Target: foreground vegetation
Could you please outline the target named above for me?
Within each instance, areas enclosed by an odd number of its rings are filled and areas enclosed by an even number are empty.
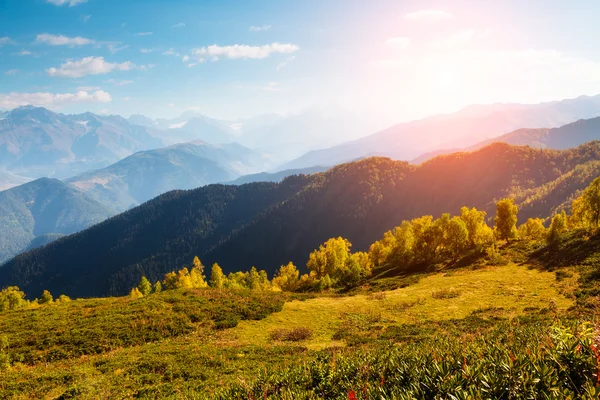
[[[370,399],[374,398],[429,399],[599,398],[600,394],[600,300],[600,177],[574,200],[571,213],[558,212],[547,222],[532,218],[517,227],[518,208],[511,199],[499,200],[493,228],[487,225],[485,212],[463,207],[460,216],[424,217],[405,222],[372,245],[369,252],[352,252],[350,242],[343,238],[332,238],[308,255],[307,274],[301,275],[294,263],[283,265],[272,280],[265,271],[235,272],[225,275],[215,263],[208,278],[199,259],[153,283],[144,277],[128,296],[102,299],[53,299],[49,292],[30,302],[18,288],[6,288],[0,295],[0,398],[117,398]]]

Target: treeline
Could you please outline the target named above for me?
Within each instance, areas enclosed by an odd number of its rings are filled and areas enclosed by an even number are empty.
[[[34,308],[43,305],[57,304],[64,303],[71,301],[69,297],[64,294],[55,299],[48,290],[44,290],[40,298],[31,301],[26,299],[26,294],[17,287],[15,286],[10,286],[0,291],[0,312],[5,311],[23,308]]]
[[[213,264],[209,279],[205,275],[205,267],[197,256],[190,265],[164,275],[164,279],[151,283],[144,275],[137,287],[131,289],[130,296],[136,298],[163,291],[181,288],[197,288],[298,291],[321,291],[333,288],[353,288],[372,275],[373,268],[389,265],[399,266],[401,270],[425,270],[431,265],[455,261],[475,251],[495,255],[500,244],[514,240],[546,241],[549,247],[559,242],[564,234],[570,230],[581,229],[591,233],[598,231],[600,224],[600,178],[596,178],[572,203],[570,215],[563,211],[553,216],[548,228],[544,225],[545,221],[539,218],[531,218],[517,227],[519,209],[512,198],[497,201],[493,228],[486,224],[486,212],[473,208],[463,207],[459,216],[444,214],[436,220],[430,215],[406,221],[384,234],[382,238],[371,245],[368,252],[352,252],[352,244],[347,239],[340,237],[329,239],[309,254],[305,267],[308,272],[301,275],[299,269],[291,262],[281,266],[270,280],[266,271],[253,267],[248,271],[236,271],[226,275],[217,263]],[[18,287],[12,286],[0,291],[0,311],[70,301],[64,294],[55,300],[47,289],[39,299],[28,301]]]
[[[224,288],[258,290],[304,291],[355,287],[372,274],[373,268],[393,264],[408,270],[417,265],[429,266],[434,264],[455,261],[474,251],[485,252],[489,256],[495,255],[499,244],[514,240],[546,241],[549,246],[559,242],[564,234],[571,229],[581,229],[591,232],[597,231],[600,224],[600,178],[596,178],[572,204],[572,214],[568,215],[564,210],[553,216],[548,229],[541,218],[529,218],[523,225],[517,226],[519,208],[510,197],[497,202],[493,228],[486,224],[486,212],[474,208],[462,207],[460,216],[442,215],[438,220],[429,215],[403,222],[397,227],[385,233],[382,238],[371,245],[368,252],[351,252],[352,243],[342,237],[332,238],[310,253],[306,266],[308,273],[301,275],[297,267],[291,262],[279,268],[271,281],[266,271],[253,268],[246,272],[233,272],[226,276],[218,264],[213,264],[209,282],[204,275],[204,267],[198,257],[194,258],[191,269],[186,268],[168,273],[163,281],[157,281],[153,286],[144,276],[137,288],[132,289],[131,296],[138,297],[165,289],[210,287],[218,289]]]

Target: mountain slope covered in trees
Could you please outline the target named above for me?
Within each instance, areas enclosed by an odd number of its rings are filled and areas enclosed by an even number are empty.
[[[79,191],[56,179],[42,178],[12,189],[0,192],[0,264],[29,247],[43,245],[56,238],[61,234],[71,234],[101,221],[112,215],[108,208]]]
[[[418,166],[382,158],[372,158],[338,166],[325,173],[286,178],[281,184],[259,183],[236,186],[213,185],[185,192],[171,192],[74,236],[16,257],[0,269],[0,286],[15,284],[35,296],[43,289],[75,296],[125,294],[144,274],[155,281],[169,271],[180,267],[198,254],[207,266],[218,261],[225,272],[248,269],[253,265],[270,273],[290,260],[299,265],[305,265],[307,255],[322,242],[333,237],[342,236],[349,239],[357,250],[363,250],[388,230],[405,220],[428,214],[438,216],[445,212],[457,214],[463,205],[488,211],[488,218],[494,214],[496,200],[513,194],[524,208],[519,218],[548,217],[547,211],[565,203],[576,191],[588,185],[595,176],[594,162],[600,161],[600,142],[593,142],[571,150],[559,151],[495,144],[473,153],[459,153],[437,158]],[[559,179],[567,173],[578,176],[582,186],[566,184]]]

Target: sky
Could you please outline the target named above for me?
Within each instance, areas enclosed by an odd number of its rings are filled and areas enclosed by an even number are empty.
[[[472,0],[468,1],[316,0],[288,1],[254,0],[0,0],[0,108],[9,109],[29,103],[66,113],[90,111],[98,113],[172,118],[191,108],[214,118],[231,120],[272,113],[293,113],[316,106],[335,103],[390,124],[457,110],[471,104],[487,104],[499,102],[534,103],[600,93],[600,45],[599,2],[578,0]]]

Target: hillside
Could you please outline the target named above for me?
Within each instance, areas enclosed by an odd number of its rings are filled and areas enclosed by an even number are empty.
[[[566,151],[544,150],[496,144],[472,153],[460,153],[440,157],[418,166],[381,158],[373,158],[338,166],[325,173],[287,178],[279,184],[261,183],[233,186],[212,185],[187,192],[171,192],[74,236],[19,256],[7,263],[0,271],[0,286],[16,284],[35,296],[44,289],[76,296],[123,294],[144,274],[155,281],[166,272],[182,266],[197,254],[208,265],[218,261],[226,272],[249,268],[253,265],[270,273],[290,260],[300,266],[305,265],[307,254],[330,237],[347,237],[358,251],[365,249],[383,233],[405,220],[427,214],[438,216],[444,212],[457,213],[461,206],[468,205],[487,211],[490,218],[494,214],[495,200],[513,194],[528,194],[519,200],[526,205],[519,217],[547,217],[546,210],[564,203],[580,186],[563,188],[559,178],[567,173],[579,174],[586,187],[595,176],[589,173],[571,172],[581,165],[600,160],[600,141]],[[549,185],[558,189],[549,191]]]
[[[591,97],[584,96],[574,99],[531,105],[521,104],[500,104],[472,106],[453,114],[435,116],[421,120],[399,124],[366,137],[328,148],[312,151],[294,160],[283,164],[280,169],[302,168],[317,165],[333,165],[367,156],[379,155],[401,160],[412,160],[424,154],[446,149],[465,148],[522,128],[555,128],[582,119],[597,117],[600,113],[600,95]],[[585,142],[570,141],[566,139],[558,149],[574,147]],[[597,135],[592,139],[600,139]]]
[[[274,182],[278,183],[289,176],[301,174],[309,175],[314,173],[323,172],[327,171],[330,168],[318,166],[306,168],[291,170],[287,170],[276,172],[271,173],[267,172],[263,172],[254,174],[244,175],[232,181],[223,183],[228,184],[238,185],[256,182]]]
[[[5,345],[0,342],[0,397],[5,398],[177,398],[220,399],[243,398],[317,398],[348,399],[348,393],[367,393],[368,398],[433,398],[456,393],[465,398],[507,398],[508,389],[516,398],[529,397],[544,390],[562,394],[556,398],[569,398],[572,393],[587,393],[581,398],[595,398],[596,360],[592,344],[594,339],[593,318],[582,302],[593,297],[585,288],[598,286],[586,272],[598,268],[597,236],[587,240],[575,232],[560,243],[560,253],[580,258],[556,259],[551,272],[538,263],[556,251],[539,244],[520,241],[500,248],[505,262],[489,264],[482,260],[467,266],[412,277],[398,289],[378,290],[377,286],[394,278],[373,278],[349,295],[327,292],[304,295],[265,290],[206,289],[173,289],[136,298],[130,296],[104,299],[65,299],[18,310],[0,312],[0,325]]]
[[[15,188],[0,192],[0,263],[4,262],[30,246],[32,241],[41,245],[48,243],[47,239],[34,240],[38,237],[50,234],[69,234],[79,231],[105,219],[112,214],[107,208],[79,191],[55,179],[42,178]]]
[[[199,141],[174,145],[166,148],[139,152],[103,169],[85,173],[67,180],[70,184],[111,208],[115,213],[124,211],[166,192],[177,189],[183,190],[196,188],[208,184],[227,181],[248,173],[263,170],[267,161],[259,154],[240,145],[233,144],[212,145]]]
[[[494,142],[500,142],[512,145],[525,146],[529,146],[535,148],[541,148],[556,149],[560,150],[575,147],[594,140],[600,140],[600,118],[591,118],[593,119],[581,120],[557,128],[519,129],[496,138],[484,141],[464,149],[464,151],[471,151],[480,149]],[[448,149],[424,154],[410,162],[416,165],[440,155],[449,154],[460,150],[455,149]]]

